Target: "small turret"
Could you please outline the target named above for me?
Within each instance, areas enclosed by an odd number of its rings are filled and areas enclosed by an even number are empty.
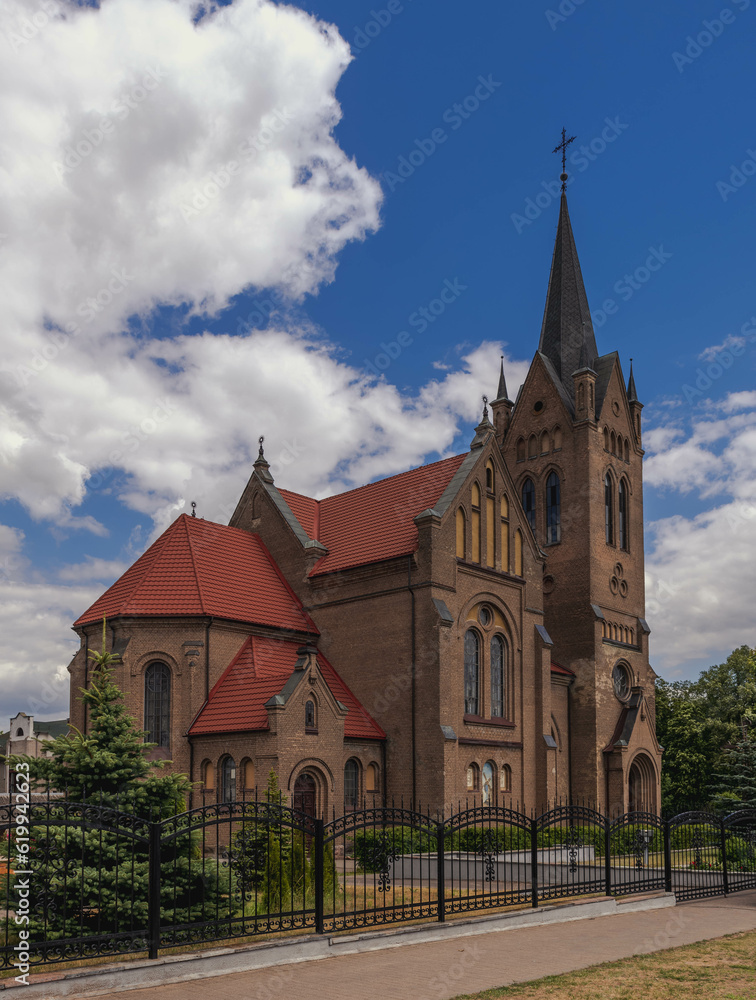
[[[509,398],[504,371],[503,361],[504,359],[502,354],[498,388],[496,398],[490,403],[493,416],[493,423],[497,440],[502,446],[511,421],[512,412],[514,405],[513,401]]]

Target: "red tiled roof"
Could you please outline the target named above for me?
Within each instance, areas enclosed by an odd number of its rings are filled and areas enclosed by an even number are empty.
[[[317,628],[304,610],[259,537],[242,530],[182,514],[147,550],[74,624],[79,625],[119,615],[206,615],[317,634]]]
[[[280,492],[310,537],[321,541],[329,550],[327,555],[317,562],[311,572],[312,576],[393,558],[413,552],[417,546],[417,530],[413,518],[436,503],[466,456],[459,455],[363,486],[354,490],[318,501],[284,490]]]
[[[557,674],[564,675],[562,676],[576,677],[577,676],[573,671],[558,664],[552,661],[551,666],[551,672]]]
[[[266,730],[268,726],[266,702],[281,691],[294,669],[299,643],[255,636],[248,639],[210,692],[208,700],[189,730],[191,735],[258,730]],[[345,736],[351,738],[385,739],[385,733],[359,702],[324,656],[319,651],[317,655],[321,673],[334,697],[345,705],[348,711],[345,721]]]

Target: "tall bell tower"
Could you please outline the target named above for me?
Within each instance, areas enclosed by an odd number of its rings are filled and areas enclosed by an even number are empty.
[[[524,512],[543,555],[544,623],[553,641],[553,662],[575,674],[569,690],[570,797],[614,811],[660,809],[661,751],[655,737],[654,672],[649,663],[648,626],[645,620],[641,413],[632,370],[626,387],[617,351],[599,356],[567,205],[563,164],[560,209],[539,344],[527,376],[515,402],[497,399],[493,405],[498,437]]]

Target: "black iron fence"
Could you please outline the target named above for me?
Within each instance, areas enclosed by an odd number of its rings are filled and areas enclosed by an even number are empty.
[[[319,933],[430,918],[443,922],[448,915],[526,904],[533,907],[558,898],[595,894],[613,896],[665,890],[684,900],[756,888],[756,810],[743,810],[724,817],[693,811],[664,820],[650,813],[631,813],[612,819],[586,806],[562,805],[536,817],[494,806],[460,810],[445,818],[404,807],[360,809],[327,823],[272,802],[215,803],[164,820],[148,820],[111,806],[52,799],[27,806],[28,845],[19,844],[14,806],[0,806],[0,971],[15,969],[26,948],[29,966],[143,952],[156,959],[161,949],[295,931]]]

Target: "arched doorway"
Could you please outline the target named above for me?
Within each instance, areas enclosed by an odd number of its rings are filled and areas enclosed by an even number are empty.
[[[317,815],[317,787],[315,779],[312,775],[304,771],[297,778],[294,786],[293,799],[293,808],[314,819]]]
[[[638,754],[631,765],[628,777],[628,808],[630,812],[656,812],[656,780],[653,765],[649,759],[643,754]]]

